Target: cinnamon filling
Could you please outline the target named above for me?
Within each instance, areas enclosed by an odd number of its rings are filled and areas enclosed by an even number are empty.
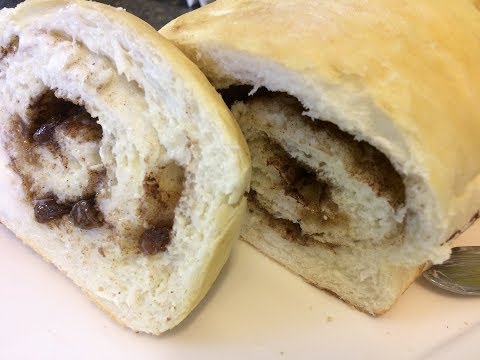
[[[183,168],[176,163],[172,162],[153,171],[143,181],[144,197],[141,207],[138,212],[138,216],[143,219],[147,225],[147,229],[143,231],[139,239],[140,247],[145,254],[152,255],[157,253],[166,251],[172,235],[175,214],[175,210],[181,197],[183,191],[185,179],[185,172]]]
[[[252,153],[252,206],[269,215],[270,222],[275,221],[275,228],[284,228],[284,237],[304,245],[315,241],[327,244],[343,245],[359,241],[385,242],[394,241],[402,232],[402,225],[394,215],[405,203],[405,187],[402,179],[385,155],[367,142],[357,140],[334,124],[323,120],[314,120],[303,114],[307,111],[298,100],[288,94],[268,91],[265,87],[252,92],[252,86],[240,85],[221,90],[221,95],[237,117]]]
[[[304,207],[304,216],[314,216],[318,217],[320,221],[325,221],[325,217],[331,220],[335,217],[338,207],[331,199],[329,185],[324,181],[318,179],[314,170],[291,156],[277,143],[274,140],[266,138],[269,149],[274,155],[269,157],[267,161],[267,166],[271,166],[275,168],[282,179],[285,195],[293,198]]]
[[[82,106],[57,97],[53,91],[46,91],[33,102],[27,110],[25,120],[18,116],[12,120],[10,130],[7,135],[9,140],[7,149],[10,155],[12,168],[22,179],[26,194],[33,205],[35,221],[53,226],[65,221],[81,229],[88,230],[105,226],[107,221],[99,206],[97,196],[106,185],[106,169],[99,155],[100,145],[103,135],[102,127]],[[185,170],[173,161],[150,171],[143,182],[144,193],[141,202],[135,202],[138,222],[127,222],[120,225],[108,224],[109,228],[119,232],[122,239],[134,238],[134,242],[119,240],[121,248],[127,252],[140,253],[151,255],[166,251],[174,234],[173,228],[176,208],[183,192],[185,179]]]
[[[0,60],[10,55],[14,55],[16,52],[18,48],[19,44],[19,37],[14,35],[8,45],[4,47],[0,47]]]
[[[53,92],[49,91],[40,97],[37,102],[32,105],[29,110],[30,114],[30,120],[29,124],[25,129],[31,146],[38,146],[52,144],[56,144],[55,134],[61,129],[62,135],[74,138],[77,142],[100,141],[102,138],[102,129],[95,119],[91,117],[84,107],[56,97]]]
[[[304,116],[301,121],[310,128],[313,134],[320,131],[328,133],[331,137],[344,144],[344,148],[348,149],[353,158],[350,168],[352,174],[370,185],[375,192],[380,196],[385,197],[392,207],[398,208],[405,203],[405,187],[402,179],[396,171],[387,157],[377,149],[365,141],[359,141],[355,139],[353,135],[347,133],[339,129],[337,125],[327,121],[319,119],[314,121]],[[267,98],[285,97],[294,102],[299,114],[305,112],[306,110],[299,101],[285,93],[279,92],[273,92],[263,87],[259,87],[252,95],[253,87],[249,85],[234,85],[222,90],[221,88],[220,93],[223,99],[229,107],[238,101],[244,101],[262,97]],[[268,140],[275,142],[274,138]]]
[[[289,241],[304,246],[322,246],[329,249],[335,253],[335,250],[343,245],[326,242],[318,242],[313,237],[303,233],[299,224],[280,218],[276,218],[263,207],[258,201],[255,196],[255,192],[254,191],[250,193],[249,202],[250,211],[258,211],[264,214],[266,220],[271,228],[278,229],[282,232],[281,237]]]
[[[92,170],[88,172],[88,178],[87,185],[80,191],[75,191],[79,194],[68,199],[58,200],[61,196],[58,189],[41,190],[39,186],[32,188],[35,178],[35,169],[41,169],[44,165],[42,159],[60,159],[60,163],[66,170],[71,165],[60,142],[67,138],[74,144],[80,145],[88,143],[93,147],[98,147],[102,137],[102,128],[92,116],[81,106],[55,96],[54,91],[46,91],[30,106],[27,112],[28,120],[23,122],[20,118],[14,121],[12,142],[13,144],[12,167],[22,178],[26,191],[33,203],[35,218],[39,223],[51,223],[68,215],[75,226],[84,229],[89,229],[102,226],[103,222],[103,217],[96,205],[96,194],[104,181],[105,169]],[[58,163],[51,161],[52,172],[58,171]],[[88,155],[98,157],[98,152]]]

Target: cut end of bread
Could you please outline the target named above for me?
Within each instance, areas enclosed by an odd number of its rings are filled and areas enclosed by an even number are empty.
[[[403,224],[405,213],[405,189],[401,178],[385,156],[367,143],[358,141],[328,122],[310,119],[302,114],[303,108],[294,98],[281,94],[272,94],[234,104],[232,109],[245,135],[253,157],[253,171],[252,186],[257,204],[276,217],[300,225],[302,235],[335,245],[372,244],[390,244],[400,241],[403,236]]]
[[[388,261],[390,251],[404,241],[405,201],[405,189],[402,179],[385,156],[369,144],[356,140],[330,123],[302,115],[305,111],[297,100],[287,95],[261,92],[234,104],[232,110],[249,144],[253,162],[249,220],[242,234],[242,238],[315,286],[330,291],[354,307],[372,315],[382,314],[393,305],[398,297],[418,275],[418,267],[392,263]]]
[[[443,262],[449,255],[448,239],[468,227],[480,207],[480,166],[474,154],[480,154],[477,138],[480,131],[480,115],[476,98],[467,94],[480,93],[480,71],[473,65],[480,52],[475,34],[480,32],[478,13],[471,2],[462,2],[454,7],[432,0],[420,0],[421,13],[404,2],[391,7],[384,1],[371,1],[353,5],[352,1],[270,0],[248,0],[240,2],[223,0],[178,18],[160,30],[199,66],[232,107],[250,146],[253,168],[251,204],[255,209],[243,231],[242,238],[318,287],[326,288],[365,312],[378,315],[389,308],[419,273],[424,264]],[[459,47],[460,43],[470,49],[467,54]],[[455,34],[443,26],[447,20]],[[433,47],[425,47],[425,38]]]
[[[0,220],[20,238],[68,276],[98,305],[121,323],[137,331],[158,334],[172,328],[185,318],[206,293],[227,259],[233,241],[237,238],[246,207],[245,192],[249,185],[250,163],[247,147],[238,127],[221,98],[199,70],[177,49],[146,24],[126,12],[101,4],[78,0],[30,0],[13,9],[0,12],[0,97],[5,100],[0,106],[0,186],[7,193],[1,200]]]

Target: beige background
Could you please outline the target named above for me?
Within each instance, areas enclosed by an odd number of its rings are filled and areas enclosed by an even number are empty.
[[[327,293],[317,290],[258,253],[245,243],[238,243],[219,280],[204,300],[185,322],[171,332],[159,338],[134,333],[119,326],[88,301],[74,285],[51,265],[45,262],[0,225],[0,317],[3,325],[0,330],[0,359],[189,359],[200,360],[227,359],[342,359],[346,358],[365,359],[449,359],[478,359],[478,340],[480,336],[480,297],[461,297],[438,291],[421,280],[408,289],[394,308],[382,318],[375,319],[354,310]],[[460,238],[456,242],[480,245],[480,221]]]

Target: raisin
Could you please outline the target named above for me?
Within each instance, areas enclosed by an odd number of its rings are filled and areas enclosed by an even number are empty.
[[[47,144],[53,142],[54,138],[55,128],[58,126],[59,122],[54,120],[42,124],[34,133],[33,136],[33,140],[38,143],[41,144]]]
[[[64,121],[61,126],[64,131],[65,135],[76,138],[82,141],[97,141],[102,139],[102,127],[97,123],[95,119],[90,116],[85,110],[84,112],[80,112],[71,116]]]
[[[170,242],[171,226],[166,226],[162,227],[155,227],[144,231],[140,238],[140,246],[143,252],[147,255],[153,255],[159,252],[163,252],[167,250],[167,246]]]
[[[74,204],[73,208],[71,210],[70,214],[75,225],[76,226],[83,229],[90,229],[102,226],[103,222],[103,216],[97,208],[94,199],[88,199],[86,200],[81,200]]]
[[[37,200],[34,206],[34,212],[36,221],[40,223],[46,223],[53,220],[60,218],[64,215],[68,214],[70,211],[70,206],[63,204],[58,203],[54,198],[43,199]]]

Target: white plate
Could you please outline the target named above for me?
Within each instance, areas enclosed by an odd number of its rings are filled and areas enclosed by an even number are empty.
[[[74,285],[51,265],[45,262],[0,225],[0,322],[0,359],[192,359],[196,360],[227,359],[334,359],[338,358],[373,359],[477,359],[480,334],[480,297],[462,297],[435,290],[421,279],[411,286],[392,310],[381,318],[373,318],[352,309],[334,297],[309,285],[258,253],[245,243],[238,243],[230,259],[213,289],[184,323],[162,337],[156,337],[137,334],[121,327],[88,301]],[[457,244],[480,244],[480,221],[456,241]]]

